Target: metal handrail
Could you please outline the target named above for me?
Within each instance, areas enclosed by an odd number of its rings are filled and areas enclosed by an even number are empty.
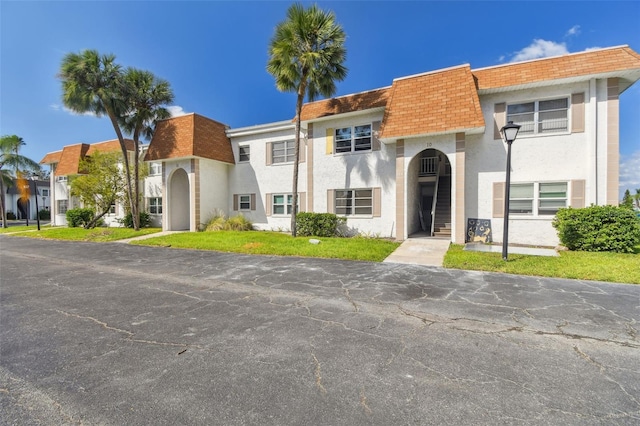
[[[435,185],[434,190],[434,194],[432,203],[431,216],[431,227],[430,234],[433,238],[435,227],[435,212],[437,204],[438,191],[441,167],[441,161],[438,162],[437,171]]]

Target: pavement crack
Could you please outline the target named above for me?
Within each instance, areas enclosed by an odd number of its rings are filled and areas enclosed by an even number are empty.
[[[314,374],[315,382],[316,386],[322,394],[326,394],[327,392],[325,388],[322,383],[321,365],[318,359],[314,353],[315,352],[311,352],[311,355],[313,359],[314,363]]]
[[[368,405],[364,387],[363,387],[360,392],[360,404],[365,414],[369,415],[373,412],[372,411]]]
[[[128,336],[132,336],[135,334],[130,331],[110,326],[107,323],[90,316],[86,316],[75,314],[60,310],[55,310],[55,311],[68,317],[71,317],[79,319],[89,320],[95,323],[108,330],[113,331],[120,333],[126,334]]]
[[[343,291],[348,301],[353,305],[354,309],[354,310],[357,314],[359,312],[359,308],[358,306],[352,298],[349,292],[349,289],[343,287]]]

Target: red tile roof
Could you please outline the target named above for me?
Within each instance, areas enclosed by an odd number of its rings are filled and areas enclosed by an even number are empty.
[[[234,164],[235,160],[229,139],[226,135],[227,126],[223,124],[200,115],[193,113],[186,115],[172,118],[158,122],[156,129],[145,157],[145,161],[155,161],[195,156]]]
[[[603,49],[529,61],[473,70],[472,74],[476,77],[479,90],[513,86],[551,80],[629,70],[640,70],[640,55],[627,46],[620,46],[607,49]]]
[[[58,151],[52,152],[46,154],[44,158],[40,161],[40,164],[48,164],[57,163],[60,161],[62,154],[62,150]]]
[[[385,112],[380,132],[380,138],[398,138],[440,133],[463,131],[470,129],[484,127],[484,120],[470,67],[464,65],[457,67],[443,70],[394,80],[392,88],[392,93]]]
[[[301,120],[306,121],[333,115],[350,112],[358,111],[386,106],[391,88],[386,87],[356,94],[343,96],[314,102],[304,104],[301,113]]]

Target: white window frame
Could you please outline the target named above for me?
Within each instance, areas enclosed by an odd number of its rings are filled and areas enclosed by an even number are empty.
[[[68,200],[57,200],[56,205],[56,214],[66,214],[66,213],[69,208],[69,204]]]
[[[512,121],[522,126],[519,131],[518,136],[534,136],[554,134],[565,134],[570,133],[571,128],[570,117],[570,111],[571,105],[570,96],[559,96],[557,97],[508,103],[506,109],[506,122]],[[546,131],[543,128],[545,121],[540,118],[541,114],[557,112],[560,111],[566,111],[566,118],[562,118],[566,121],[566,126],[561,129],[554,129]],[[557,108],[540,110],[540,103],[551,102],[562,100],[566,101],[566,108]],[[509,108],[527,104],[533,104],[533,111],[518,113],[509,113]],[[526,115],[533,115],[532,120],[528,121],[517,120],[518,118]],[[527,130],[528,125],[532,126],[532,130]]]
[[[116,204],[114,201],[110,206],[110,207],[107,214],[110,215],[115,215],[116,211]]]
[[[66,182],[68,181],[68,177],[65,175],[63,176],[56,176],[56,182]]]
[[[545,181],[543,182],[515,182],[511,183],[509,210],[509,214],[515,217],[540,217],[542,218],[555,216],[559,208],[563,208],[568,206],[569,196],[569,181]],[[564,196],[542,196],[544,187],[552,185],[565,185]],[[531,186],[532,190],[532,197],[513,197],[513,189],[514,185],[519,186]],[[531,201],[531,212],[520,212],[512,210],[512,201]],[[545,201],[564,201],[564,206],[554,207],[542,207]],[[548,192],[550,195],[554,192]]]
[[[374,194],[373,188],[353,188],[351,189],[339,189],[335,190],[334,201],[334,207],[336,215],[349,217],[358,216],[370,217],[373,216],[374,206],[374,202],[373,198]],[[357,205],[366,199],[370,200],[370,205]],[[357,191],[369,191],[371,195],[367,196],[363,194],[358,194]],[[343,207],[338,200],[344,200],[348,202]],[[362,210],[367,208],[369,212],[357,212],[357,210]],[[347,196],[338,196],[342,193],[347,193]]]
[[[280,164],[293,163],[295,159],[295,140],[284,140],[284,141],[271,142],[271,164]],[[276,150],[283,150],[284,154],[276,154]],[[282,144],[284,148],[275,148]],[[289,153],[290,149],[293,152]]]
[[[276,194],[272,194],[271,199],[271,210],[273,216],[291,216],[293,207],[292,202],[293,197],[291,193],[280,193]],[[276,197],[283,197],[283,203],[276,203]],[[277,207],[283,207],[283,212],[276,212]],[[299,207],[299,203],[300,198],[298,195],[297,202],[297,206]],[[299,212],[299,208],[296,211]]]
[[[371,152],[373,144],[373,127],[372,123],[367,123],[350,126],[337,128],[334,131],[334,154],[345,154],[365,152]],[[367,136],[356,137],[356,128],[368,127],[369,129],[368,144],[360,144],[360,149],[357,142],[367,139]],[[341,131],[349,129],[349,140],[339,134]],[[351,141],[348,151],[345,146],[339,148],[338,144],[342,142],[346,144],[347,140]],[[366,149],[361,149],[361,146],[365,146],[368,145]]]
[[[250,150],[250,145],[239,145],[238,150],[239,155],[238,158],[238,162],[241,163],[245,163],[250,162],[250,154],[251,148]],[[247,158],[243,159],[243,157],[244,156]]]
[[[162,173],[162,163],[155,162],[151,162],[149,165],[149,175],[152,176],[161,175]]]
[[[251,209],[251,194],[239,194],[238,197],[238,207],[239,211],[250,211]],[[243,205],[247,205],[244,208]]]
[[[38,194],[42,197],[48,197],[49,195],[49,188],[44,188],[39,191],[42,193]]]
[[[162,197],[148,197],[148,210],[149,214],[156,215],[162,215]]]

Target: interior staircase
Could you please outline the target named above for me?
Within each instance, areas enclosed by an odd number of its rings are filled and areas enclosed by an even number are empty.
[[[451,176],[440,176],[439,180],[434,223],[434,237],[451,237]]]

